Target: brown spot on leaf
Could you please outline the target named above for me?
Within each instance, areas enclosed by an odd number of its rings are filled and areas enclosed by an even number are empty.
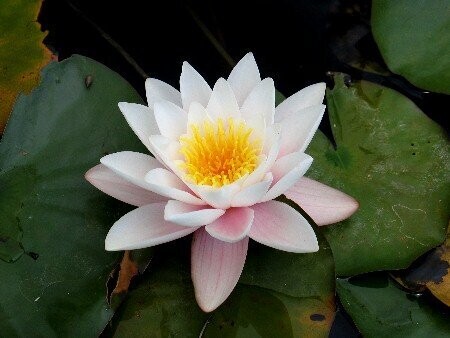
[[[84,80],[86,88],[89,89],[92,84],[93,80],[93,79],[92,75],[87,75],[85,78],[85,82]]]
[[[326,318],[323,314],[319,314],[315,313],[310,315],[310,319],[313,321],[322,321],[326,319]]]
[[[446,242],[442,245],[421,257],[415,262],[408,269],[398,273],[394,273],[395,279],[404,287],[413,292],[421,292],[427,289],[438,299],[448,306],[450,306],[450,276],[449,272],[450,268],[450,227],[449,229]]]
[[[130,251],[125,251],[121,263],[117,272],[117,269],[112,272],[110,276],[110,281],[107,282],[114,281],[117,277],[114,288],[110,294],[108,291],[108,303],[114,308],[119,305],[119,304],[127,292],[130,285],[131,281],[135,276],[139,274],[137,263],[132,260]]]

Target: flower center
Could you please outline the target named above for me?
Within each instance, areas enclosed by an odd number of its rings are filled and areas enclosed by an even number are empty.
[[[188,133],[180,137],[180,142],[181,146],[180,151],[184,157],[184,161],[180,166],[186,173],[187,178],[196,184],[216,187],[220,187],[229,184],[250,173],[255,169],[259,161],[259,156],[261,149],[261,140],[253,140],[251,136],[253,129],[248,127],[243,121],[230,118],[226,121],[219,119],[214,123],[207,120],[202,123],[194,124],[190,125]]]

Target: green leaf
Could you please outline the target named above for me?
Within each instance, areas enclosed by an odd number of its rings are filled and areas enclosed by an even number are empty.
[[[388,0],[373,0],[372,5],[372,28],[373,34],[383,57],[390,70],[403,76],[416,86],[435,92],[450,94],[450,2],[446,0],[398,0],[394,1]]]
[[[98,336],[113,314],[106,301],[106,279],[119,258],[117,253],[104,252],[104,239],[110,225],[129,209],[94,188],[84,180],[84,173],[99,161],[101,155],[125,149],[141,149],[140,143],[130,130],[117,107],[117,101],[141,102],[135,90],[119,76],[107,68],[85,57],[75,56],[60,63],[53,63],[44,69],[40,85],[28,96],[20,96],[0,145],[0,259],[0,316],[0,331],[2,336],[77,336]],[[90,75],[92,84],[86,87],[85,80]]]
[[[354,197],[360,204],[359,210],[351,217],[341,223],[321,228],[332,248],[338,275],[352,275],[372,271],[405,268],[420,255],[443,242],[449,217],[450,191],[450,167],[449,144],[444,131],[424,114],[410,100],[393,90],[364,81],[351,84],[348,88],[344,83],[344,75],[335,75],[335,88],[327,91],[327,103],[332,131],[337,146],[336,150],[322,133],[317,133],[307,151],[315,160],[307,174],[313,178],[343,191]]]
[[[201,332],[203,337],[235,337],[271,336],[294,337],[302,336],[319,337],[327,337],[334,317],[334,272],[331,251],[325,240],[319,235],[320,252],[312,254],[295,254],[283,252],[254,243],[250,246],[245,267],[238,285],[226,302],[211,314],[205,314],[198,307],[195,301],[189,266],[189,239],[161,246],[154,259],[155,263],[137,288],[129,293],[129,297],[122,305],[114,317],[112,330],[108,334],[116,337],[145,336],[169,336],[198,337]]]
[[[28,92],[38,84],[40,69],[51,61],[52,54],[43,44],[42,42],[46,34],[40,31],[40,26],[37,21],[38,14],[41,7],[42,0],[2,0],[0,15],[0,97],[0,134],[1,134],[17,97],[20,92]]]
[[[431,307],[423,297],[408,294],[396,287],[395,283],[388,278],[387,274],[378,274],[354,277],[349,280],[337,280],[337,291],[343,305],[352,318],[364,337],[434,337],[448,337],[450,333],[450,323],[448,319],[448,311],[444,311]]]

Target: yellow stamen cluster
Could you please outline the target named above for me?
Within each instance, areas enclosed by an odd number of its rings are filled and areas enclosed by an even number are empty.
[[[187,178],[195,184],[219,187],[229,184],[250,173],[255,169],[258,164],[258,156],[261,150],[261,142],[258,140],[251,140],[252,129],[247,126],[244,121],[237,121],[230,117],[227,121],[219,119],[214,123],[207,121],[197,124],[193,124],[189,126],[190,132],[180,137],[180,142],[181,146],[180,151],[184,158],[180,166],[186,172]]]

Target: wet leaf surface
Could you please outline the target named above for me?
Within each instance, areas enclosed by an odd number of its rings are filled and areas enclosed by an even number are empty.
[[[383,0],[374,0],[372,7],[372,32],[386,63],[393,72],[403,76],[415,85],[421,88],[436,92],[450,94],[450,14],[450,2],[446,0],[431,0],[427,1],[415,0],[399,0],[395,1]]]
[[[389,279],[387,273],[375,273],[362,276],[354,277],[348,280],[338,279],[337,284],[337,291],[344,307],[352,318],[364,337],[448,337],[450,333],[450,323],[448,319],[449,313],[447,309],[432,306],[426,298],[406,293],[396,286],[396,283]]]
[[[117,101],[140,102],[139,96],[121,77],[104,66],[85,57],[75,56],[60,63],[53,63],[45,68],[40,85],[28,96],[21,96],[16,104],[11,118],[0,145],[0,259],[0,333],[4,337],[19,336],[95,336],[100,333],[113,314],[106,301],[106,278],[119,258],[117,253],[109,253],[104,250],[104,239],[111,224],[129,208],[98,191],[84,180],[84,173],[105,154],[125,149],[141,150],[142,146],[126,124],[117,107]],[[86,87],[84,79],[90,75],[93,81],[90,87]]]
[[[353,275],[376,270],[389,270],[405,268],[421,255],[444,241],[449,216],[450,192],[450,160],[449,143],[444,131],[407,98],[391,89],[364,81],[352,83],[347,87],[344,74],[335,74],[335,87],[327,92],[327,105],[336,148],[322,133],[317,133],[306,152],[314,158],[313,165],[306,175],[345,192],[358,200],[361,208],[350,218],[337,224],[321,228],[332,248],[338,276]]]

